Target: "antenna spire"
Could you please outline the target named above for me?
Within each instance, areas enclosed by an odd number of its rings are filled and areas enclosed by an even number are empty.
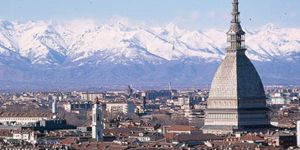
[[[239,4],[238,0],[233,0],[232,5],[232,18],[230,30],[227,33],[227,41],[228,45],[227,48],[227,52],[231,53],[232,52],[239,52],[240,54],[244,54],[245,50],[246,52],[245,43],[245,33],[242,28],[240,22],[240,17],[239,19],[240,14],[239,9]]]
[[[232,6],[233,5],[232,15],[233,19],[232,17],[232,23],[240,23],[239,16],[240,14],[238,6],[239,4],[238,0],[233,0]]]

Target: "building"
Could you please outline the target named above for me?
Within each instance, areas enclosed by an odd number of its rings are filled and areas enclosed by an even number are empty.
[[[270,145],[274,146],[279,147],[279,146],[285,149],[287,149],[292,146],[295,146],[297,144],[297,140],[296,136],[293,132],[285,131],[280,131],[278,132],[272,132],[267,135],[266,135],[265,139],[267,140],[268,144],[269,145]]]
[[[106,111],[113,114],[123,113],[124,114],[133,113],[135,112],[135,108],[136,108],[135,104],[131,102],[110,102],[106,103]]]
[[[80,102],[72,103],[70,102],[66,104],[64,104],[64,107],[65,111],[69,112],[76,111],[88,111],[92,110],[92,106],[93,106],[92,102],[88,101],[84,101],[86,102]]]
[[[190,98],[187,96],[180,96],[178,97],[178,101],[177,105],[182,107],[185,106],[189,106],[190,104]]]
[[[271,95],[271,104],[276,105],[282,105],[289,104],[291,103],[291,99],[283,96],[283,94],[279,93],[273,93],[275,94]]]
[[[53,119],[55,119],[57,114],[57,101],[55,98],[52,103],[52,109]]]
[[[83,92],[80,94],[81,100],[86,101],[94,101],[96,98],[103,99],[105,98],[105,94],[103,93],[95,93],[87,92]]]
[[[174,91],[170,90],[172,91],[168,90],[162,90],[158,91],[154,90],[148,90],[150,91],[146,91],[146,93],[145,97],[149,100],[154,100],[158,98],[160,98],[171,99]]]
[[[43,113],[39,112],[38,113],[34,112],[0,112],[0,124],[7,125],[31,125],[35,124],[40,121],[45,120],[51,120],[52,118],[52,113],[47,112]]]
[[[98,141],[102,141],[103,139],[103,119],[102,108],[100,104],[99,103],[98,99],[97,99],[93,106],[92,113],[92,138],[97,140]]]
[[[246,55],[245,53],[246,49],[245,42],[245,33],[240,25],[238,5],[239,4],[238,0],[233,0],[232,20],[230,29],[227,33],[228,43],[227,52],[226,56],[217,71],[212,82],[208,100],[205,119],[205,123],[203,128],[203,132],[206,133],[223,134],[232,133],[236,131],[242,131],[261,128],[269,125],[268,109],[266,105],[266,98],[264,88],[261,79],[254,66]]]
[[[169,126],[165,125],[167,126],[163,126],[163,134],[169,133],[182,134],[190,134],[194,131],[196,131],[196,128],[192,126],[182,125],[171,125]]]
[[[47,130],[48,131],[59,130],[72,129],[76,128],[75,126],[67,124],[67,121],[64,119],[53,119],[49,120],[43,120],[39,121],[36,125],[32,127],[34,130],[43,131]]]
[[[26,141],[30,143],[35,144],[37,143],[37,134],[36,136],[35,131],[31,130],[18,130],[14,132],[12,136],[12,139],[19,140],[21,140]]]

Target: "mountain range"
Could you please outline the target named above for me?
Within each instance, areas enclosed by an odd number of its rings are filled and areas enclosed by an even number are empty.
[[[216,69],[226,53],[226,30],[215,29],[195,30],[190,30],[178,27],[174,22],[163,26],[146,26],[120,22],[108,23],[99,23],[89,20],[76,20],[57,23],[42,21],[33,21],[23,22],[0,20],[0,77],[1,89],[17,89],[28,88],[32,89],[55,88],[79,88],[124,85],[129,84],[150,86],[155,85],[163,85],[170,82],[178,86],[198,86],[209,85]],[[300,28],[284,28],[269,24],[257,29],[245,29],[246,35],[247,55],[252,60],[266,85],[275,84],[300,84]]]

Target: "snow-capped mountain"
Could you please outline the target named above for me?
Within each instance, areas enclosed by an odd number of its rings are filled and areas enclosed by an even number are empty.
[[[195,81],[203,82],[207,80],[208,84],[211,77],[203,77],[214,73],[216,66],[225,55],[226,39],[226,30],[218,30],[214,29],[198,31],[194,31],[181,28],[173,23],[159,27],[147,27],[119,22],[102,24],[89,20],[78,20],[61,23],[55,23],[43,21],[19,23],[20,22],[2,20],[0,23],[0,80],[5,81],[25,80],[29,83],[55,81],[59,83],[63,81],[79,84],[86,82],[91,82],[96,79],[101,81],[100,83],[109,83],[115,81],[139,82],[143,81],[148,82],[158,82],[168,80],[187,82],[192,81],[191,77],[196,77]],[[300,67],[300,29],[294,28],[280,28],[270,24],[255,30],[246,30],[246,38],[248,50],[247,55],[256,63],[258,67],[273,63],[286,64],[290,67],[292,63],[295,68]],[[284,78],[278,75],[278,80]],[[299,81],[300,77],[293,79]],[[263,69],[258,70],[264,73]],[[269,78],[267,75],[262,78]],[[170,75],[175,78],[169,78]],[[276,68],[275,64],[272,68]]]
[[[121,23],[111,24],[100,24],[89,22],[85,24],[82,19],[82,22],[70,22],[62,24],[56,24],[48,22],[33,22],[21,23],[5,21],[1,21],[0,25],[1,35],[0,33],[1,54],[6,54],[11,51],[27,59],[33,64],[47,64],[60,65],[66,63],[72,63],[79,62],[84,63],[88,60],[93,59],[97,59],[98,63],[105,61],[116,63],[124,63],[124,61],[136,62],[139,61],[148,61],[154,63],[164,60],[168,61],[175,60],[179,60],[184,58],[195,57],[212,61],[221,59],[224,55],[224,50],[226,46],[226,39],[225,30],[191,31],[179,28],[176,24],[171,23],[163,27],[144,28],[137,26],[128,26]],[[274,58],[282,58],[292,60],[291,54],[300,52],[300,29],[278,28],[271,24],[265,26],[260,29],[251,31],[247,31],[247,44],[249,57],[258,61],[270,61]]]

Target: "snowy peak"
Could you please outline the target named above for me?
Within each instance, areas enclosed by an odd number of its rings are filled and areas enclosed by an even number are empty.
[[[56,23],[41,21],[34,22],[32,21],[23,23],[1,20],[0,23],[0,54],[4,56],[15,55],[22,59],[27,60],[32,64],[63,65],[77,65],[107,63],[121,64],[132,63],[161,63],[165,61],[179,61],[192,58],[207,61],[218,61],[222,59],[225,53],[226,41],[226,31],[213,29],[202,31],[191,31],[178,27],[175,23],[170,23],[162,27],[144,27],[120,21],[104,24],[98,23],[92,20],[77,20],[61,23]],[[257,30],[246,30],[247,34],[247,38],[248,56],[252,59],[258,61],[268,61],[280,59],[286,61],[293,61],[299,59],[300,51],[300,29],[286,28],[277,27],[271,24],[269,24]]]
[[[219,63],[226,54],[226,30],[211,29],[207,30],[190,30],[179,27],[175,23],[170,23],[164,26],[154,27],[135,24],[123,20],[106,23],[101,23],[91,20],[77,20],[58,23],[43,21],[30,21],[22,23],[13,21],[0,20],[0,83],[7,88],[64,88],[85,87],[118,84],[129,84],[154,85],[171,82],[180,85],[210,84],[211,79]],[[295,84],[300,83],[300,72],[295,69],[300,63],[300,29],[292,28],[282,28],[270,24],[254,30],[245,29],[246,33],[247,54],[254,62],[264,82],[268,84],[288,83]]]

